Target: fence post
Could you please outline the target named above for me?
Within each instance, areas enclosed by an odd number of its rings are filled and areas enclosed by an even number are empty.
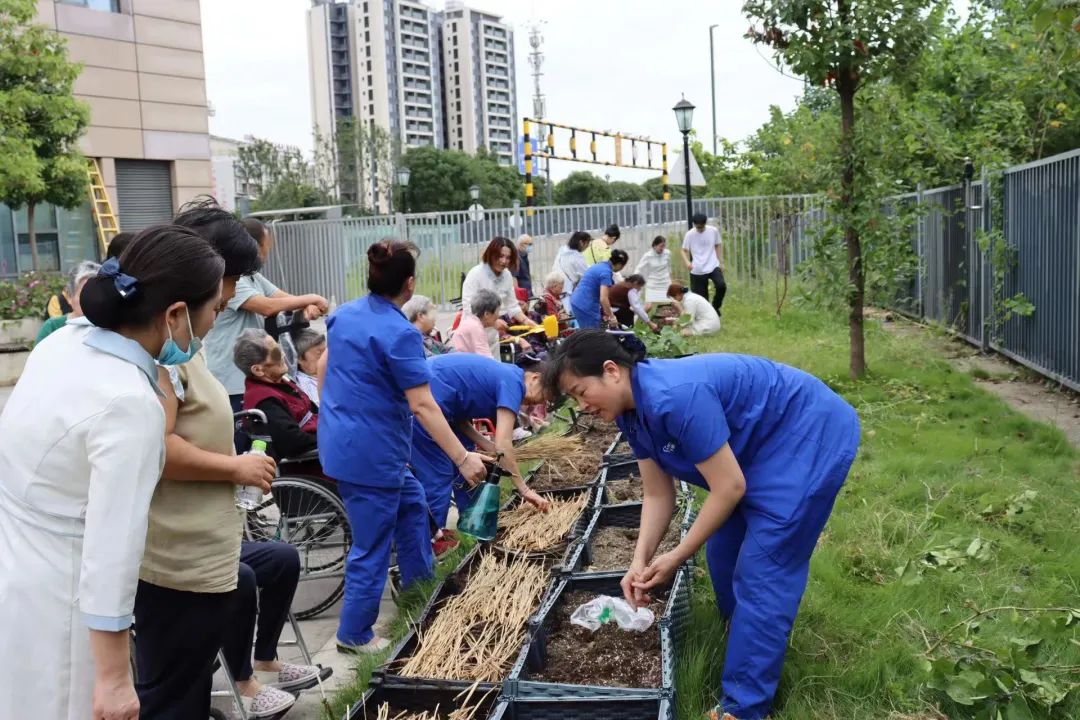
[[[925,268],[925,214],[922,208],[924,200],[924,192],[922,183],[918,183],[916,195],[917,213],[916,236],[916,249],[918,261],[917,266],[916,286],[917,306],[918,316],[921,320],[925,319],[924,308],[924,295],[923,280]]]
[[[640,241],[641,253],[647,252],[650,247],[647,229],[649,224],[648,211],[648,200],[639,200],[637,204],[636,213],[636,228]]]
[[[403,213],[399,212],[395,214],[395,223],[397,227],[397,234],[400,239],[404,240],[408,240],[408,229],[406,217]]]
[[[992,202],[988,176],[984,165],[981,173],[982,191],[982,229],[985,234],[986,242],[984,246],[980,247],[981,261],[981,291],[980,296],[982,325],[980,340],[980,348],[983,353],[988,353],[990,349],[990,343],[993,330],[993,280],[992,255],[990,251],[993,242],[992,229]]]

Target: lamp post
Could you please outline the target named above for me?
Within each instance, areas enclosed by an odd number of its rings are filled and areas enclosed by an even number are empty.
[[[714,36],[713,31],[718,25],[714,24],[709,26],[710,67],[712,122],[712,136],[713,156],[717,155],[718,150],[717,143],[717,124],[716,101],[715,63],[714,56]]]
[[[410,169],[406,166],[401,166],[397,172],[397,177],[398,183],[401,189],[402,197],[402,203],[405,207],[405,211],[406,213],[410,212],[408,201],[407,190],[411,174]]]
[[[474,203],[479,200],[480,192],[480,187],[474,184],[470,186],[468,191],[471,199]]]
[[[689,142],[689,133],[692,128],[692,119],[695,106],[683,97],[674,107],[678,128],[683,136],[683,153],[684,175],[687,209],[687,219],[688,227],[692,227],[692,218],[693,214],[690,165],[691,161]]]

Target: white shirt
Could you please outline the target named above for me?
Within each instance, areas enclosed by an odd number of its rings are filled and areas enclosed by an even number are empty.
[[[561,245],[552,267],[552,271],[558,271],[565,277],[564,292],[570,295],[588,267],[588,264],[583,254],[567,245]]]
[[[720,318],[713,307],[706,298],[691,292],[685,292],[681,303],[684,313],[691,317],[690,329],[694,335],[706,335],[720,331]]]
[[[642,300],[641,294],[635,287],[628,290],[628,300],[630,307],[634,314],[646,324],[650,323],[650,319],[645,309]]]
[[[479,290],[485,289],[493,292],[500,297],[501,304],[498,315],[508,315],[516,318],[522,314],[521,309],[514,292],[514,278],[509,269],[505,269],[497,276],[488,264],[481,263],[470,270],[466,276],[462,289],[462,315],[472,315],[472,301]]]
[[[643,254],[636,267],[635,272],[643,276],[646,281],[646,287],[645,294],[648,302],[660,302],[667,299],[667,290],[671,283],[670,251],[666,248],[659,254],[651,249]]]
[[[295,382],[311,401],[317,405],[319,404],[318,387],[317,378],[307,374],[302,371],[297,371]]]
[[[697,275],[707,275],[720,266],[716,248],[722,244],[719,232],[715,227],[706,225],[702,232],[698,232],[696,228],[689,229],[684,238],[683,247],[689,251],[692,262],[690,273]]]

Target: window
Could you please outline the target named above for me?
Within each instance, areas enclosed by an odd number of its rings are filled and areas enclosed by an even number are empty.
[[[460,88],[455,88],[455,97],[459,100],[461,96],[461,92]]]
[[[365,16],[364,19],[364,26],[365,28],[369,28],[369,18]]]
[[[459,64],[456,60],[454,64],[454,69],[455,73],[459,72]]]
[[[369,101],[373,102],[374,100],[374,95],[373,90],[369,89],[368,94]]]
[[[455,48],[453,51],[453,57],[456,59],[458,59],[459,55],[458,54],[458,49]]]
[[[365,31],[365,41],[366,43],[370,43],[370,33],[369,31]]]
[[[370,59],[366,61],[366,68],[369,73],[372,71],[372,63]],[[370,76],[369,78],[369,83],[370,81]]]
[[[119,0],[59,0],[63,4],[77,6],[99,11],[118,13],[122,12],[119,5]]]
[[[462,110],[461,102],[457,100],[456,105],[456,109],[460,114],[461,108]],[[459,117],[459,122],[460,120],[460,115]]]
[[[371,56],[371,47],[369,44],[366,48],[366,55],[369,59]]]

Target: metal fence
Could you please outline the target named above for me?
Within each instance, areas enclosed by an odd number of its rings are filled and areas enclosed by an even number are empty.
[[[911,244],[919,260],[919,271],[894,306],[927,321],[952,328],[969,342],[998,352],[1074,390],[1080,390],[1080,150],[1003,170],[978,181],[901,196],[897,200],[918,205],[918,218],[911,231]]]
[[[952,328],[975,345],[994,350],[1080,391],[1080,150],[1005,170],[978,181],[891,197],[882,214],[914,209],[914,219],[901,231],[918,261],[918,269],[898,281],[901,289],[891,304],[914,316]],[[668,238],[675,277],[687,275],[677,252],[686,229],[685,199],[588,205],[493,209],[475,215],[466,211],[278,223],[273,227],[278,245],[267,270],[271,278],[293,293],[319,292],[341,304],[364,293],[367,246],[385,237],[407,237],[421,248],[417,289],[446,309],[459,296],[463,275],[475,265],[491,237],[530,234],[535,238],[530,263],[534,287],[541,287],[561,244],[577,229],[598,235],[613,222],[623,231],[618,246],[629,253],[631,270],[658,234]],[[778,275],[789,275],[809,257],[827,218],[827,201],[819,195],[695,199],[694,212],[704,212],[722,233],[727,278],[749,293],[762,293]],[[1035,307],[1029,315],[1014,313],[1020,293]]]

